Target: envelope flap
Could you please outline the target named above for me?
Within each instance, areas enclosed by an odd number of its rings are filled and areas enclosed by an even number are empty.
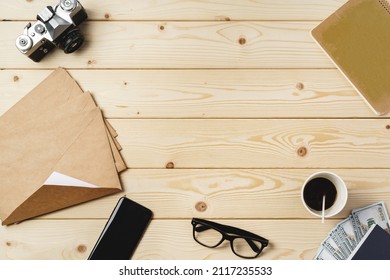
[[[52,170],[73,177],[85,182],[88,182],[99,187],[114,188],[119,188],[121,187],[119,178],[112,153],[104,121],[99,109],[94,118],[80,135],[69,148]]]
[[[15,223],[19,221],[38,216],[60,209],[75,205],[101,197],[119,192],[121,189],[109,188],[92,188],[61,186],[42,186],[23,203],[12,212],[6,219],[2,221],[2,225],[7,225]]]

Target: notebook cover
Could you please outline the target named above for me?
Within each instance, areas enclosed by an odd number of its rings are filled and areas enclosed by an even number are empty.
[[[379,226],[373,224],[358,245],[354,250],[349,257],[349,259],[356,260],[390,260],[390,235]]]
[[[390,0],[350,0],[334,13],[310,32],[315,40],[364,99],[376,114],[382,115],[390,111]]]

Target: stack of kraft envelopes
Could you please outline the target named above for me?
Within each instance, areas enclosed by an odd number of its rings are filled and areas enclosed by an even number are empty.
[[[103,117],[101,111],[96,105],[90,93],[84,92],[64,69],[58,68],[48,77],[4,114],[0,118],[0,218],[3,225],[13,224],[24,220],[118,192],[122,190],[118,173],[127,168],[120,154],[120,146],[116,139],[116,132]]]

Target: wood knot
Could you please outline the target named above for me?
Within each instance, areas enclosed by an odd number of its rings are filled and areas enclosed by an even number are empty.
[[[85,253],[87,250],[87,246],[83,245],[79,245],[77,248],[77,251],[81,253]]]
[[[163,25],[159,25],[159,30],[161,31],[165,30],[165,26]]]
[[[215,20],[222,21],[231,21],[231,18],[227,16],[221,15],[216,15],[215,18]]]
[[[197,202],[195,206],[195,209],[199,212],[205,212],[207,209],[207,204],[204,202]]]
[[[169,162],[166,164],[166,168],[169,169],[173,169],[175,167],[173,162]]]
[[[386,129],[390,129],[390,125],[386,125]]]
[[[15,82],[19,81],[19,78],[16,74],[13,78],[14,83]]]
[[[299,90],[303,90],[304,88],[304,84],[300,82],[296,84],[296,88]]]
[[[106,13],[105,12],[104,17],[106,20],[110,19],[110,14],[108,13]]]
[[[242,45],[246,44],[246,39],[244,37],[240,37],[238,41],[240,45]]]
[[[297,152],[297,154],[301,157],[303,157],[307,155],[307,148],[305,147],[300,147]]]
[[[10,247],[12,244],[10,241],[7,241],[6,244],[6,246]]]

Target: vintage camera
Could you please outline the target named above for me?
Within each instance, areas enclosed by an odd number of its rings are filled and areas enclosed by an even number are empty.
[[[23,34],[16,39],[16,45],[19,50],[35,62],[38,62],[56,46],[63,50],[66,54],[71,53],[80,48],[84,41],[84,36],[82,35],[78,26],[88,18],[87,13],[78,0],[62,0],[54,7],[48,6],[41,12],[37,16],[37,22],[33,24],[29,23],[25,28]]]

